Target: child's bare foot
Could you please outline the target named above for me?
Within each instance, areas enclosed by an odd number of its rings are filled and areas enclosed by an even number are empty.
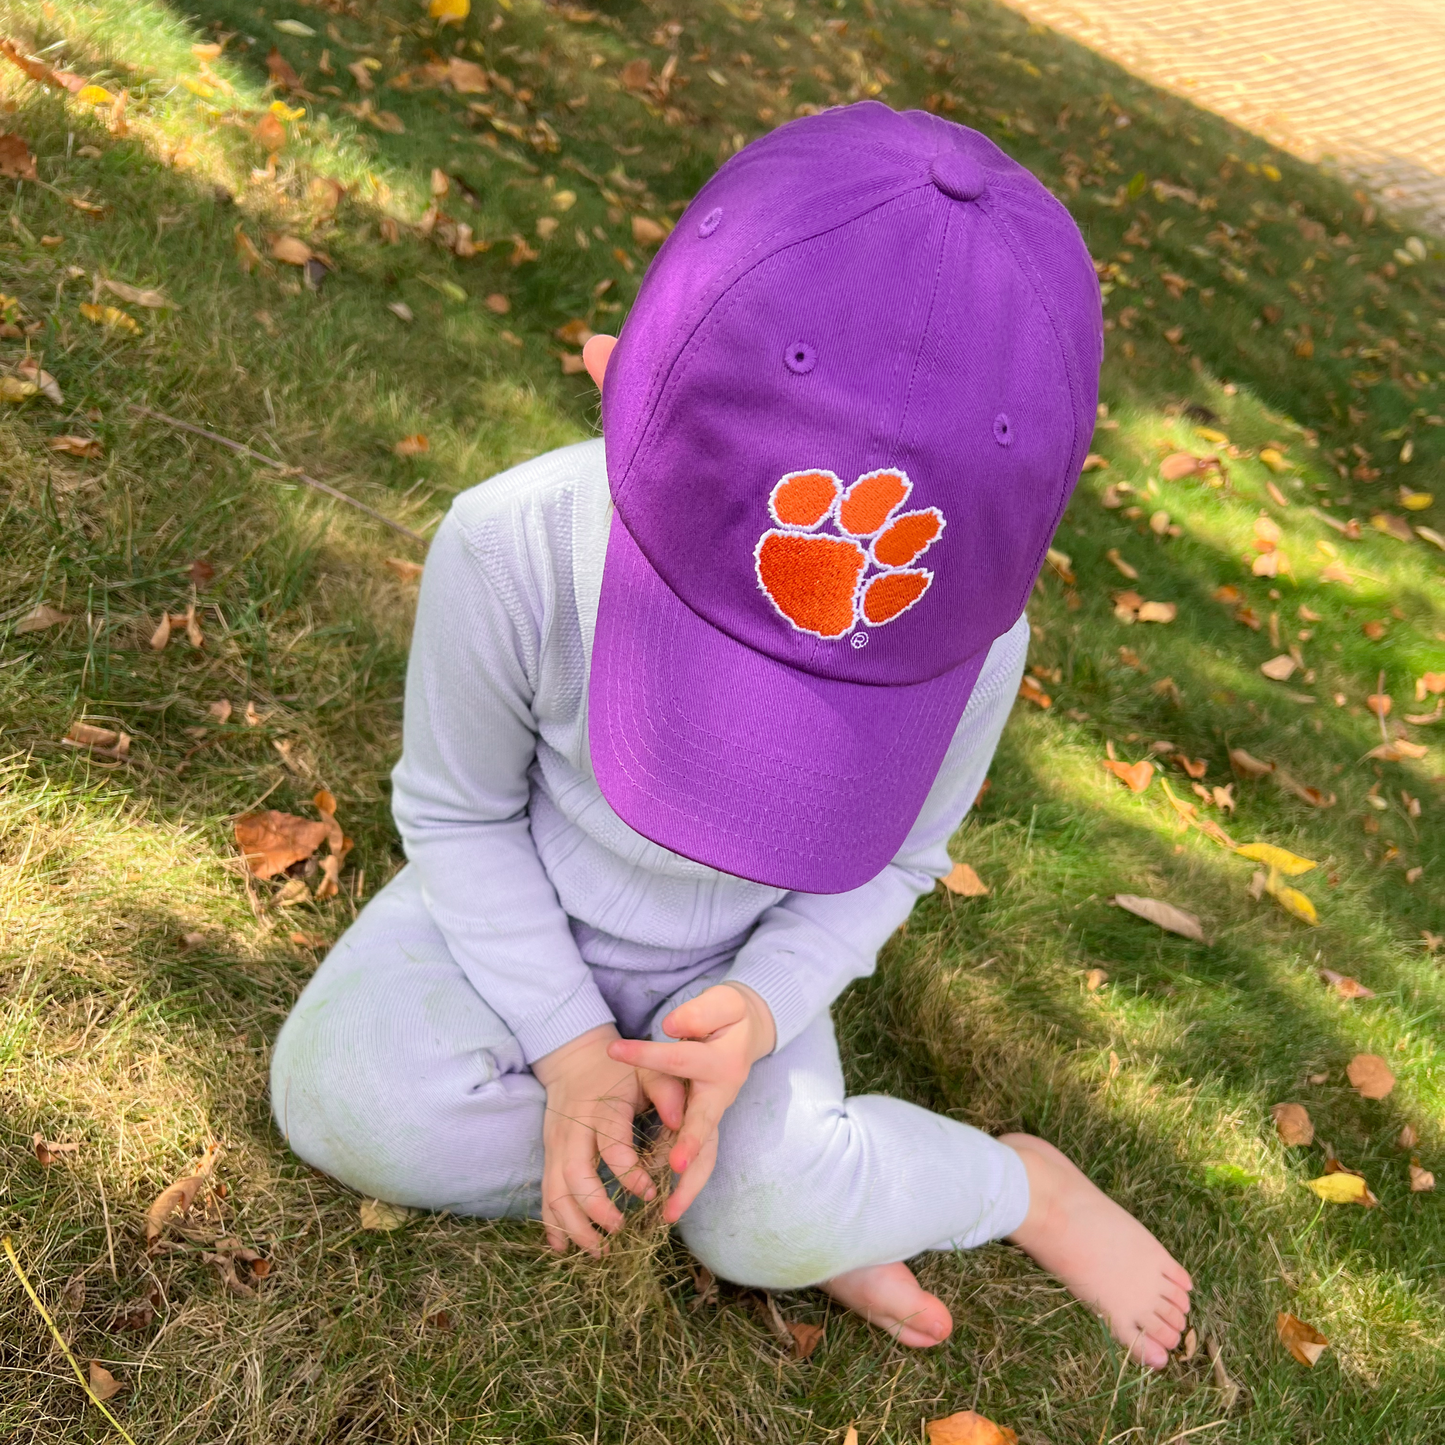
[[[821,1287],[846,1307],[861,1315],[870,1323],[885,1330],[902,1344],[916,1348],[931,1347],[946,1339],[952,1330],[951,1315],[939,1299],[922,1288],[909,1268],[901,1262],[856,1269],[824,1282]]]
[[[1097,1309],[1108,1322],[1113,1334],[1140,1362],[1161,1369],[1181,1337],[1189,1307],[1190,1276],[1143,1225],[1091,1183],[1084,1174],[1050,1143],[1025,1134],[1008,1134],[999,1139],[1021,1156],[1028,1174],[1032,1198],[1026,1220],[1009,1238],[1060,1280],[1078,1298]]]

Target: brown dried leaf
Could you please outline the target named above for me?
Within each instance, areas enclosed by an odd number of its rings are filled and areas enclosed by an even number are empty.
[[[1312,1326],[1285,1312],[1277,1314],[1277,1331],[1279,1338],[1294,1359],[1306,1366],[1313,1367],[1328,1345],[1327,1339]]]
[[[1236,772],[1247,778],[1259,778],[1274,772],[1276,765],[1272,762],[1264,762],[1254,757],[1242,748],[1230,749],[1229,757],[1232,765]]]
[[[1010,1427],[1003,1427],[971,1410],[967,1410],[928,1422],[925,1427],[930,1445],[1016,1445],[1018,1434]]]
[[[84,459],[99,459],[103,454],[102,444],[96,439],[67,434],[50,438],[47,444],[50,450]]]
[[[35,158],[24,139],[17,135],[0,133],[0,178],[36,181],[38,177]]]
[[[286,264],[300,267],[305,265],[315,254],[310,246],[296,237],[288,235],[280,235],[271,239],[270,252],[273,258]]]
[[[384,565],[400,579],[407,582],[414,582],[419,580],[423,574],[424,568],[423,564],[403,559],[392,557],[384,558]]]
[[[394,445],[392,449],[395,455],[402,458],[408,458],[429,452],[429,441],[427,435],[420,433],[406,435]]]
[[[1376,693],[1368,696],[1365,701],[1368,710],[1379,718],[1383,719],[1389,715],[1393,707],[1392,697],[1387,694]]]
[[[1178,612],[1177,604],[1173,602],[1144,601],[1138,609],[1135,619],[1141,623],[1170,623],[1176,619]]]
[[[178,305],[158,290],[137,288],[127,284],[104,278],[100,283],[102,287],[126,302],[150,309],[175,309]]]
[[[1049,709],[1052,705],[1052,697],[1042,690],[1032,678],[1024,675],[1019,684],[1018,696],[1042,709]]]
[[[72,723],[66,734],[61,740],[63,745],[87,749],[93,754],[119,761],[128,758],[131,739],[127,733],[99,727],[80,721]]]
[[[1322,981],[1335,990],[1344,999],[1370,998],[1375,997],[1375,993],[1352,977],[1341,974],[1333,970],[1323,967],[1317,970]]]
[[[114,1397],[124,1386],[98,1361],[91,1359],[88,1366],[89,1383],[91,1392],[97,1400],[105,1401]]]
[[[1384,1059],[1377,1055],[1361,1053],[1356,1055],[1347,1066],[1346,1072],[1350,1083],[1362,1097],[1374,1100],[1383,1099],[1393,1090],[1396,1081],[1392,1071]]]
[[[1203,930],[1199,919],[1194,915],[1162,900],[1119,893],[1111,901],[1127,911],[1160,927],[1199,942],[1204,942]]]
[[[956,863],[947,875],[941,880],[945,888],[950,892],[961,896],[972,897],[986,896],[992,891],[982,881],[974,869],[966,863]]]
[[[1187,452],[1176,452],[1167,456],[1159,463],[1159,476],[1166,481],[1176,481],[1205,474],[1219,465],[1218,457],[1213,455],[1197,456]]]
[[[1085,987],[1088,992],[1095,992],[1107,982],[1108,978],[1107,972],[1101,968],[1096,967],[1088,970],[1085,976]]]
[[[638,245],[651,246],[660,244],[668,234],[667,228],[655,220],[639,215],[633,215],[631,222],[631,231],[633,239]]]
[[[1418,1144],[1418,1133],[1414,1126],[1408,1123],[1402,1127],[1396,1141],[1396,1147],[1407,1150],[1412,1149]]]
[[[1260,665],[1260,672],[1269,679],[1282,682],[1287,681],[1298,668],[1299,664],[1289,654],[1281,654]]]
[[[1304,1106],[1293,1103],[1282,1103],[1274,1105],[1271,1111],[1281,1142],[1288,1146],[1310,1145],[1314,1137],[1314,1127],[1307,1110]]]
[[[13,632],[18,636],[47,629],[69,620],[69,616],[46,604],[40,604],[24,615],[16,625]]]
[[[330,825],[273,810],[245,815],[235,822],[234,833],[249,872],[256,878],[268,878],[284,871],[293,864],[310,857],[330,833]]]
[[[49,1169],[60,1156],[78,1151],[81,1146],[76,1142],[59,1143],[45,1140],[41,1132],[34,1132],[32,1141],[35,1157],[42,1168]]]
[[[1128,787],[1131,792],[1140,793],[1147,789],[1154,775],[1155,769],[1152,762],[1145,760],[1132,764],[1128,764],[1112,759],[1104,759],[1101,765]]]
[[[209,1178],[222,1151],[222,1147],[217,1141],[207,1145],[203,1157],[194,1173],[171,1184],[153,1201],[146,1214],[146,1240],[148,1250],[156,1242],[171,1215],[184,1215],[189,1209],[199,1191]]]
[[[1411,1192],[1432,1192],[1435,1187],[1435,1175],[1430,1171],[1426,1170],[1413,1160],[1408,1167],[1408,1172]]]
[[[806,1360],[810,1358],[824,1338],[824,1326],[798,1321],[788,1321],[787,1328],[793,1339],[792,1356],[795,1360]]]

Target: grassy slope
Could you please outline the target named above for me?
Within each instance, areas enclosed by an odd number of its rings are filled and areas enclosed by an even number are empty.
[[[131,1388],[116,1402],[137,1440],[830,1440],[855,1418],[865,1441],[917,1440],[922,1419],[975,1404],[1031,1441],[1208,1441],[1426,1440],[1443,1429],[1440,1204],[1409,1192],[1396,1132],[1412,1120],[1426,1166],[1442,1164],[1441,980],[1421,930],[1440,932],[1442,746],[1405,765],[1360,760],[1380,735],[1362,701],[1383,669],[1397,718],[1414,710],[1412,680],[1442,663],[1441,557],[1422,541],[1344,540],[1305,511],[1311,498],[1366,520],[1405,484],[1441,492],[1442,265],[1393,260],[1406,236],[1331,181],[999,9],[864,1],[830,9],[614,5],[591,19],[517,0],[437,36],[412,5],[190,5],[196,22],[153,1],[0,2],[0,29],[54,61],[131,89],[131,138],[110,138],[99,114],[0,73],[48,187],[4,185],[0,278],[67,396],[61,412],[35,401],[0,418],[3,515],[0,839],[3,1225],[83,1356],[103,1359]],[[126,410],[142,400],[283,456],[424,531],[462,486],[593,426],[589,388],[559,369],[558,325],[620,321],[646,261],[630,216],[671,217],[721,157],[798,108],[866,95],[938,108],[991,134],[1066,197],[1110,275],[1107,470],[1088,474],[1058,538],[1078,577],[1075,602],[1049,573],[1033,605],[1050,711],[1019,708],[983,803],[956,845],[995,888],[987,900],[926,899],[871,979],[839,1003],[856,1087],[896,1090],[984,1125],[1044,1132],[1148,1220],[1196,1274],[1200,1331],[1217,1335],[1245,1397],[1228,1411],[1200,1359],[1153,1380],[1128,1372],[1087,1314],[1007,1248],[924,1264],[960,1325],[945,1350],[912,1356],[836,1315],[809,1365],[786,1364],[746,1296],[695,1312],[684,1257],[641,1228],[603,1269],[544,1259],[529,1228],[428,1218],[395,1235],[356,1233],[356,1201],[287,1158],[270,1128],[264,1092],[265,1046],[316,960],[292,932],[334,937],[351,917],[350,899],[280,911],[230,868],[229,817],[257,801],[301,812],[320,781],[338,793],[367,895],[398,865],[384,782],[395,751],[409,593],[383,561],[420,552],[350,513]],[[1226,748],[1240,745],[1339,796],[1321,812],[1267,782],[1240,782],[1230,830],[1323,860],[1300,884],[1321,910],[1313,930],[1244,892],[1252,867],[1175,826],[1158,782],[1134,798],[1098,768],[1107,740],[1131,761],[1162,738],[1209,762],[1209,782],[1229,782]],[[277,1263],[261,1301],[234,1299],[194,1253],[141,1258],[139,1214],[213,1133],[227,1140],[225,1224]],[[14,1281],[0,1275],[0,1426],[45,1440],[104,1436]],[[372,92],[406,129],[382,132],[340,109],[364,98],[343,66],[370,53],[380,81],[458,43],[498,76],[482,116],[446,90]],[[1227,489],[1155,481],[1138,520],[1098,506],[1108,481],[1146,487],[1163,451],[1209,447],[1178,409],[1206,404],[1238,450]],[[1322,1148],[1283,1150],[1266,1111],[1282,1098],[1308,1102],[1321,1138],[1371,1178],[1380,1209],[1318,1208],[1299,1182],[1320,1172]],[[272,42],[317,92],[269,181],[240,112],[259,113]],[[140,339],[100,331],[77,314],[96,273],[167,290],[179,310],[143,313]],[[443,203],[491,247],[464,261],[414,233],[434,165],[466,180],[480,204]],[[268,232],[308,236],[337,263],[318,295],[280,265],[243,275],[232,252],[238,224],[264,252]],[[1256,671],[1277,649],[1210,598],[1227,581],[1301,646],[1315,681],[1281,688]],[[1117,890],[1166,896],[1205,918],[1210,947],[1161,934],[1105,904]],[[1143,595],[1180,604],[1176,623],[1126,628],[1112,617],[1110,546],[1135,563]],[[133,763],[110,770],[56,743],[79,714],[134,734]],[[199,592],[206,648],[144,646],[161,611],[186,607],[198,557],[217,569]],[[1359,1048],[1389,1056],[1401,1083],[1384,1103],[1355,1098],[1342,1067]],[[1282,1307],[1322,1328],[1332,1350],[1307,1374],[1272,1337]],[[1252,523],[1262,509],[1283,526],[1292,577],[1252,578]],[[192,41],[240,29],[215,70],[235,91],[194,96]],[[669,94],[638,98],[617,84],[625,61],[678,56]],[[136,1335],[107,1330],[116,1306],[157,1283],[163,1319]],[[1314,981],[1320,962],[1360,977],[1379,997],[1346,1005]],[[49,456],[45,438],[66,431],[103,439],[100,463]],[[84,1145],[46,1174],[27,1153],[31,1130]],[[1259,448],[1285,445],[1287,509],[1269,499]],[[42,600],[74,620],[24,637],[8,630]],[[321,172],[351,188],[330,219],[309,183]],[[1331,543],[1358,576],[1353,588],[1320,581]],[[389,448],[415,430],[431,439],[424,459],[398,461]],[[1206,1167],[1233,1163],[1259,1182],[1211,1188]],[[1140,187],[1157,179],[1194,189],[1208,209]],[[821,1298],[784,1299],[789,1315],[825,1319]],[[1183,529],[1160,539],[1144,520],[1160,507]],[[274,31],[277,17],[309,23],[312,41]],[[61,1302],[74,1273],[85,1273],[85,1305]],[[238,712],[222,727],[205,710],[223,696]],[[66,197],[109,208],[90,221]],[[1445,529],[1441,506],[1411,519]]]

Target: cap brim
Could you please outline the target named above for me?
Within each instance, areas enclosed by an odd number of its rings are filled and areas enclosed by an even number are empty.
[[[594,773],[605,799],[630,828],[673,852],[728,873],[778,888],[815,893],[847,892],[877,875],[899,850],[922,807],[986,658],[987,651],[930,681],[904,686],[875,686],[820,678],[776,662],[738,643],[687,608],[658,576],[614,511],[605,563],[589,685],[589,742]]]

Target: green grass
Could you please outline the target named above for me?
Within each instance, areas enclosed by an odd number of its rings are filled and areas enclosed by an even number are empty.
[[[1437,1195],[1411,1193],[1396,1135],[1411,1122],[1425,1167],[1445,1167],[1441,957],[1445,725],[1405,727],[1431,751],[1403,764],[1366,758],[1381,732],[1363,703],[1383,672],[1396,720],[1415,712],[1414,679],[1445,667],[1441,552],[1372,529],[1377,511],[1445,531],[1445,506],[1405,513],[1399,489],[1445,494],[1445,256],[1329,178],[998,7],[874,0],[823,7],[612,3],[597,13],[514,0],[440,34],[411,3],[267,4],[0,0],[0,34],[129,96],[129,138],[111,136],[103,112],[38,88],[0,61],[0,124],[30,140],[43,184],[0,182],[0,286],[28,337],[0,341],[0,366],[40,354],[66,401],[31,400],[0,417],[4,509],[0,591],[0,1130],[0,1223],[82,1359],[101,1359],[128,1387],[113,1403],[136,1441],[826,1442],[919,1441],[922,1420],[974,1405],[1030,1442],[1406,1442],[1445,1436],[1444,1223]],[[131,412],[146,403],[277,455],[425,533],[464,486],[596,427],[591,387],[559,364],[563,323],[619,324],[648,260],[631,219],[670,220],[726,154],[799,110],[869,95],[934,108],[988,132],[1068,200],[1104,272],[1110,330],[1099,453],[1058,536],[1078,585],[1047,570],[1031,606],[1047,712],[1019,704],[983,800],[954,845],[994,888],[987,899],[928,898],[838,1010],[853,1086],[900,1093],[992,1129],[1025,1127],[1056,1141],[1154,1229],[1197,1278],[1196,1317],[1245,1393],[1229,1408],[1201,1355],[1153,1379],[1125,1367],[1096,1322],[1018,1254],[1000,1245],[921,1266],[958,1321],[946,1348],[901,1352],[812,1293],[780,1299],[786,1315],[827,1322],[826,1341],[806,1365],[784,1359],[756,1298],[734,1291],[699,1309],[683,1251],[640,1220],[605,1265],[549,1259],[529,1226],[426,1217],[391,1235],[357,1231],[357,1200],[288,1157],[268,1121],[266,1047],[319,955],[292,933],[332,939],[401,861],[388,813],[411,591],[384,563],[421,550],[299,485]],[[1321,861],[1297,882],[1321,914],[1313,929],[1246,891],[1254,867],[1176,822],[1159,782],[1132,796],[1099,767],[1108,743],[1131,762],[1161,740],[1208,764],[1208,784],[1231,782],[1227,750],[1239,746],[1338,798],[1313,809],[1271,780],[1236,782],[1228,831]],[[342,899],[284,909],[236,869],[229,820],[257,802],[299,812],[324,782],[356,843]],[[0,1431],[43,1441],[109,1438],[15,1280],[0,1270]],[[143,1256],[142,1211],[214,1135],[227,1143],[210,1220],[276,1262],[259,1299],[236,1298],[194,1250]],[[271,179],[252,136],[274,42],[312,91]],[[135,312],[140,337],[101,330],[80,316],[96,275],[165,290],[176,310]],[[465,182],[479,202],[442,201],[487,249],[461,260],[418,232],[434,166]],[[1183,405],[1212,410],[1231,445],[1228,486],[1157,480],[1163,453],[1214,450]],[[485,96],[387,87],[388,78],[458,50],[498,76]],[[316,294],[286,265],[237,266],[237,227],[265,254],[270,234],[305,237],[335,264]],[[1319,1206],[1301,1183],[1322,1171],[1325,1143],[1369,1178],[1381,1207]],[[1165,934],[1107,904],[1118,891],[1164,897],[1202,916],[1207,946]],[[146,646],[162,611],[185,611],[198,559],[216,569],[195,591],[206,646]],[[131,762],[113,767],[58,742],[79,716],[132,735]],[[1280,1308],[1316,1324],[1332,1344],[1313,1372],[1293,1363],[1273,1336]],[[1400,1081],[1387,1101],[1358,1099],[1343,1067],[1361,1049],[1387,1056]],[[1273,580],[1250,573],[1254,520],[1277,519],[1292,571]],[[1125,586],[1180,608],[1170,625],[1122,625],[1109,594]],[[1309,1105],[1317,1144],[1284,1150],[1267,1111],[1282,1099]],[[158,1287],[162,1306],[146,1331],[109,1330],[117,1306]],[[1305,672],[1279,685],[1257,671],[1303,629]],[[654,80],[676,54],[668,94],[627,91],[622,65],[646,57]],[[1361,979],[1377,997],[1345,1003],[1316,981],[1321,964]],[[33,1130],[82,1148],[43,1172],[28,1150]],[[192,42],[232,38],[203,97]],[[100,439],[100,461],[50,452],[63,432]],[[342,109],[368,98],[405,127],[386,132]],[[71,620],[22,635],[14,625],[40,602]],[[1221,583],[1239,588],[1261,631],[1212,598]],[[367,97],[345,67],[366,54],[381,64]],[[1140,516],[1099,505],[1123,481]],[[390,449],[415,431],[431,445],[410,461]],[[1309,507],[1365,525],[1348,541]],[[1256,1182],[1220,1187],[1216,1165],[1235,1165]],[[1104,556],[1113,547],[1142,574],[1126,583]],[[348,187],[328,216],[317,176]],[[1147,519],[1162,508],[1181,534],[1156,536]],[[1277,477],[1258,458],[1273,443],[1289,462]],[[1354,585],[1321,580],[1330,560],[1348,565]],[[276,31],[275,19],[303,20],[313,40]]]

